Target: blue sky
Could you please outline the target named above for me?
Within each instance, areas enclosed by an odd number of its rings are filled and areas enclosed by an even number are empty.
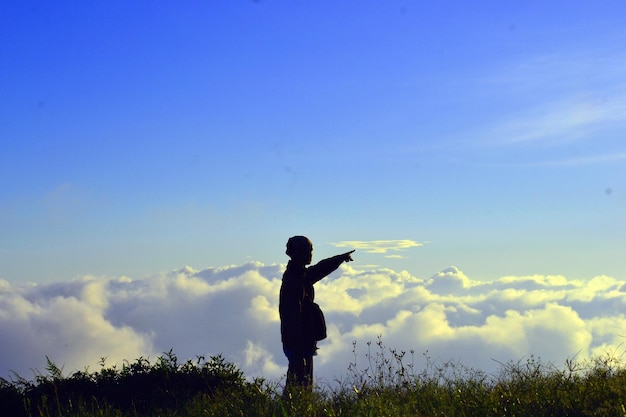
[[[626,97],[625,6],[622,1],[592,2],[467,2],[241,1],[135,2],[110,1],[102,4],[23,2],[7,4],[0,15],[0,190],[0,279],[45,282],[94,275],[141,277],[190,265],[197,269],[256,261],[268,264],[285,262],[284,245],[289,235],[304,234],[314,240],[316,259],[347,250],[346,241],[357,247],[355,268],[385,267],[427,277],[453,264],[477,281],[511,275],[560,274],[578,280],[604,274],[624,279],[623,249],[626,245]]]

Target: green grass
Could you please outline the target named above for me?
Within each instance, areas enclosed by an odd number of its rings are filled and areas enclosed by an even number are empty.
[[[426,355],[425,369],[418,370],[413,367],[414,353],[385,348],[380,339],[375,343],[367,343],[368,352],[359,364],[354,343],[354,361],[348,365],[345,380],[318,384],[312,392],[293,392],[283,395],[282,381],[250,380],[234,365],[225,361],[221,355],[180,363],[171,350],[152,363],[143,357],[118,367],[107,367],[104,358],[98,372],[78,372],[64,377],[60,368],[48,359],[47,375],[38,375],[33,382],[16,375],[10,380],[0,378],[0,408],[3,416],[54,417],[111,417],[144,416],[181,417],[206,416],[429,416],[626,416],[626,369],[619,358],[609,354],[587,361],[567,360],[561,369],[532,356],[522,361],[501,364],[497,374],[490,374],[452,362],[435,362]]]

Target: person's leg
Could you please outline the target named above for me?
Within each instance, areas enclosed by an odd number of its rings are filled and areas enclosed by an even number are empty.
[[[291,356],[287,358],[289,359],[286,384],[285,388],[290,390],[290,387],[301,387],[305,385],[306,377],[306,358],[299,356]]]
[[[311,390],[313,386],[313,356],[309,356],[305,357],[305,365],[303,371],[303,386],[305,387],[309,390]]]

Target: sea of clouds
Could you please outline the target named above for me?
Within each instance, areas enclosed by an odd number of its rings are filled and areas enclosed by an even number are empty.
[[[454,266],[425,279],[384,268],[364,270],[345,265],[316,285],[316,299],[326,314],[329,338],[319,343],[320,349],[315,361],[315,371],[318,382],[345,381],[351,361],[364,370],[368,365],[367,352],[374,354],[379,340],[388,349],[414,351],[411,360],[417,370],[425,365],[425,360],[452,361],[488,372],[496,372],[504,363],[521,361],[532,355],[561,368],[567,358],[585,359],[598,356],[623,354],[626,331],[626,282],[605,276],[592,277],[585,281],[574,281],[562,276],[503,277],[489,282],[471,280]],[[46,355],[68,375],[77,370],[97,371],[102,357],[110,367],[145,356],[152,360],[171,349],[182,360],[219,354],[242,369],[247,377],[262,377],[281,382],[288,364],[281,349],[278,310],[278,297],[284,265],[266,265],[254,262],[242,265],[195,270],[190,267],[146,279],[87,277],[69,282],[42,284],[25,284],[0,281],[0,377],[15,378],[14,372],[28,379],[45,372]]]

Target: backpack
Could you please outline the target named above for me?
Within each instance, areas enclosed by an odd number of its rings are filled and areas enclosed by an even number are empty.
[[[305,303],[306,308],[305,315],[307,321],[306,323],[309,330],[312,336],[315,341],[319,341],[325,339],[327,336],[327,332],[324,314],[318,304],[314,302]]]

